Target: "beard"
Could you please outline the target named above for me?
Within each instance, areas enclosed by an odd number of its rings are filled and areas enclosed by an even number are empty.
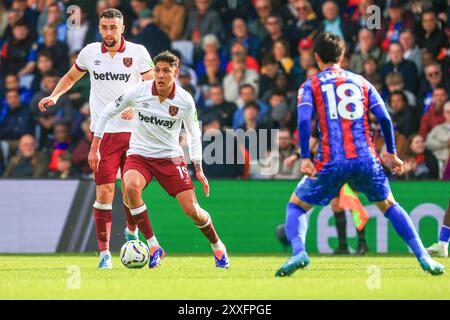
[[[117,41],[116,40],[112,40],[109,45],[104,39],[103,41],[103,45],[104,43],[105,47],[114,47],[117,43]]]

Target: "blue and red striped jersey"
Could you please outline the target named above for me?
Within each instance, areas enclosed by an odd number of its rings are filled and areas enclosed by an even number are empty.
[[[384,102],[380,95],[370,83],[360,75],[335,67],[330,67],[311,77],[300,87],[298,94],[298,112],[301,113],[302,106],[312,106],[317,119],[316,123],[319,133],[319,148],[316,160],[324,163],[335,160],[350,159],[375,154],[375,148],[370,135],[369,126],[368,111],[378,105],[385,108]]]

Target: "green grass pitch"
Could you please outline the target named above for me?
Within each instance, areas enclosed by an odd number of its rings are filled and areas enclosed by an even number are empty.
[[[410,299],[450,299],[450,276],[446,274],[434,277],[422,271],[413,256],[388,256],[384,255],[359,257],[342,257],[311,255],[311,265],[306,269],[297,271],[291,278],[274,278],[275,270],[286,260],[287,255],[248,256],[240,255],[230,256],[231,268],[227,270],[216,270],[212,255],[175,255],[166,257],[161,267],[155,270],[144,269],[127,269],[122,266],[117,255],[113,256],[114,270],[97,270],[98,256],[92,255],[0,255],[0,299]],[[436,259],[441,262],[450,270],[450,259]]]

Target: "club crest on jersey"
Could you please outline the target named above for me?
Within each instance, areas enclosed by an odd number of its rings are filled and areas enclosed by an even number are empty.
[[[123,58],[123,64],[127,67],[131,67],[133,63],[133,58],[129,57],[125,58]]]
[[[173,116],[177,115],[179,108],[179,107],[174,106],[170,106],[169,109],[169,113],[172,117]]]

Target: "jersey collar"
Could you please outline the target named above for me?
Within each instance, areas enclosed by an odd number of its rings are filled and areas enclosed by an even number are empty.
[[[122,35],[121,40],[121,44],[117,52],[122,53],[125,51],[126,45],[124,37]],[[103,54],[108,52],[108,51],[103,42],[102,40],[101,47],[101,51]]]
[[[175,96],[176,86],[175,82],[174,81],[173,87],[168,97],[169,99],[173,100]],[[160,94],[158,94],[156,86],[155,81],[153,81],[152,88],[152,94],[153,96],[157,96]]]

